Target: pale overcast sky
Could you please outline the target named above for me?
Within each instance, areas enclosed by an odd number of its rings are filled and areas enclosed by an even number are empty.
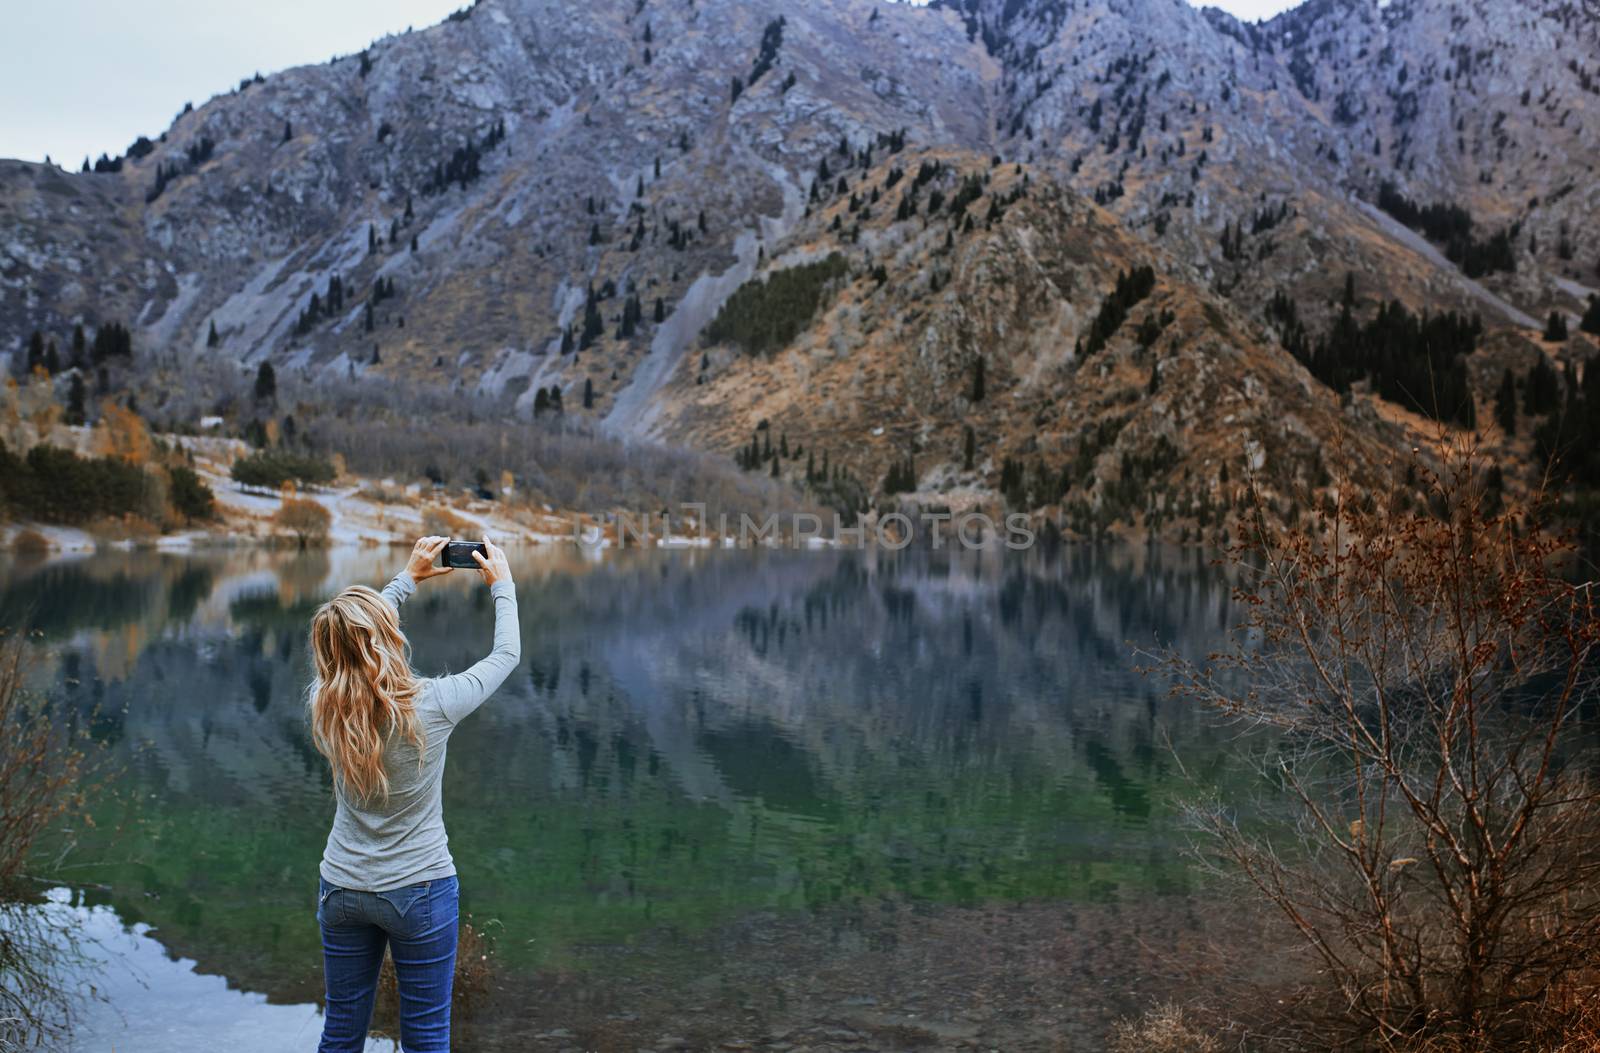
[[[270,3],[219,3],[215,0],[4,0],[2,20],[11,43],[0,51],[0,157],[40,161],[48,154],[55,162],[75,170],[86,156],[122,153],[139,134],[154,136],[165,130],[186,101],[198,104],[237,85],[241,78],[354,52],[385,34],[433,24],[470,0],[274,0]],[[1294,4],[1291,0],[1209,0],[1245,19],[1267,17]]]

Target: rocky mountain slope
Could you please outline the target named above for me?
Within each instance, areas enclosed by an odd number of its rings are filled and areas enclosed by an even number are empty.
[[[377,380],[387,410],[407,386],[475,396],[470,412],[533,417],[552,402],[616,431],[741,456],[755,438],[753,468],[809,485],[844,506],[910,492],[926,503],[1055,507],[1064,523],[1206,520],[1249,469],[1317,486],[1336,435],[1369,473],[1429,423],[1359,385],[1343,399],[1288,349],[1332,327],[1345,300],[1363,324],[1390,297],[1416,310],[1474,312],[1486,328],[1468,370],[1483,419],[1503,367],[1583,361],[1594,345],[1584,334],[1552,348],[1536,330],[1553,310],[1575,322],[1600,280],[1600,27],[1596,0],[1317,0],[1254,26],[1177,0],[939,0],[926,8],[867,0],[601,0],[577,7],[546,0],[481,0],[438,26],[377,41],[362,53],[256,80],[179,115],[167,132],[86,174],[0,161],[0,341],[19,367],[34,329],[67,345],[72,325],[130,324],[135,354],[108,385],[138,387],[143,411],[172,423],[215,408],[238,422],[269,412],[221,384],[172,378],[254,373],[264,361],[309,389]],[[783,314],[782,339],[751,354],[727,305]],[[751,293],[771,277],[799,288],[809,313]],[[1129,304],[1116,287],[1146,266],[1154,282]]]

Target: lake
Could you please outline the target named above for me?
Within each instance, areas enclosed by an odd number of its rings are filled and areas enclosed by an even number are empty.
[[[1220,644],[1233,616],[1227,579],[1197,550],[1063,548],[1060,552],[609,551],[598,559],[568,546],[516,550],[524,660],[503,689],[453,734],[443,790],[463,909],[492,944],[486,979],[457,1016],[458,1047],[489,1050],[1093,1048],[1110,1020],[1143,1007],[1161,985],[1158,946],[1182,939],[1211,906],[1186,858],[1176,802],[1228,776],[1224,734],[1135,670],[1134,646],[1167,643],[1196,656]],[[349,582],[379,585],[404,564],[400,550],[344,549],[322,552],[118,553],[3,569],[0,623],[38,628],[32,679],[106,744],[117,774],[65,871],[80,886],[56,904],[102,932],[103,968],[141,983],[98,981],[108,997],[85,1008],[78,1047],[121,1050],[314,1050],[321,983],[315,873],[332,811],[327,764],[310,745],[304,714],[308,619],[319,601]],[[492,610],[475,573],[422,584],[402,614],[418,670],[426,675],[463,669],[488,649]]]

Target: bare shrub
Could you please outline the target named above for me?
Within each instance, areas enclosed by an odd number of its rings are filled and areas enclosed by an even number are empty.
[[[471,480],[480,469],[492,477],[509,470],[523,495],[561,509],[680,513],[679,502],[705,502],[712,521],[724,511],[736,522],[738,515],[815,510],[796,490],[763,474],[740,472],[730,457],[672,448],[610,435],[582,418],[555,415],[533,422],[519,416],[508,398],[489,398],[370,376],[338,380],[312,371],[283,369],[278,376],[278,405],[293,408],[297,435],[283,447],[345,457],[349,470],[366,476],[420,479],[434,466],[454,480]],[[148,419],[173,432],[191,431],[201,415],[214,413],[229,418],[236,433],[263,414],[253,398],[254,371],[221,359],[157,360],[145,374],[131,380]]]
[[[11,539],[11,546],[17,553],[35,556],[41,555],[50,551],[50,544],[47,538],[37,531],[30,528],[24,528],[16,532]]]
[[[85,748],[85,740],[55,721],[45,705],[25,693],[25,648],[22,639],[9,634],[0,639],[0,1049],[47,1045],[63,1037],[70,1020],[71,1003],[61,974],[74,955],[70,931],[39,909],[25,879],[45,877],[52,861],[38,859],[40,839],[70,818],[87,823],[86,800],[105,776],[98,757]],[[57,860],[71,847],[62,845]]]
[[[1260,515],[1234,559],[1251,577],[1238,596],[1247,614],[1232,646],[1201,664],[1168,657],[1179,691],[1259,734],[1263,773],[1276,789],[1246,819],[1220,801],[1197,806],[1190,812],[1217,873],[1241,879],[1273,906],[1313,957],[1316,971],[1288,1028],[1301,1047],[1467,1051],[1562,1050],[1576,1034],[1592,1035],[1600,987],[1593,965],[1600,950],[1600,807],[1592,707],[1599,620],[1591,585],[1564,579],[1558,565],[1569,549],[1522,512],[1489,514],[1471,450],[1453,453],[1437,472],[1420,465],[1426,511],[1382,512],[1346,487],[1303,528],[1277,531]]]
[[[421,478],[433,467],[442,467],[451,478],[469,478],[480,469],[492,475],[509,470],[525,498],[557,508],[598,512],[624,508],[636,512],[680,511],[679,502],[704,502],[713,521],[724,511],[735,521],[740,512],[767,513],[805,509],[806,503],[796,491],[765,476],[740,472],[729,458],[614,438],[575,423],[530,424],[437,418],[420,425],[416,420],[381,419],[369,414],[354,416],[322,414],[304,428],[317,447],[343,453],[351,470],[367,475]]]
[[[0,889],[13,887],[21,875],[40,836],[65,816],[81,813],[92,771],[89,757],[68,731],[56,727],[43,705],[29,698],[24,691],[24,643],[17,635],[0,632],[0,804]]]

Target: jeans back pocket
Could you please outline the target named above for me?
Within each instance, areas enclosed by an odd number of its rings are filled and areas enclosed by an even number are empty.
[[[414,885],[373,894],[391,908],[395,916],[395,931],[403,935],[425,931],[431,925],[430,883],[425,882]]]

